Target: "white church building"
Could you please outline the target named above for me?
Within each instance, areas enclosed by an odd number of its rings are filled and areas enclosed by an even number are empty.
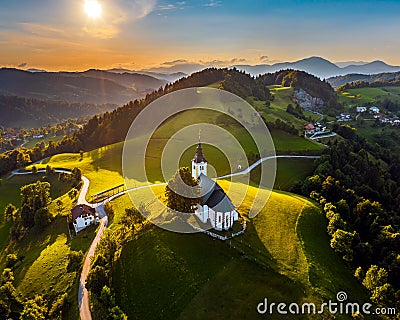
[[[192,175],[194,179],[198,179],[201,190],[201,200],[195,212],[195,213],[199,220],[203,223],[209,222],[214,229],[219,230],[227,230],[232,227],[234,222],[238,220],[238,213],[235,208],[230,199],[218,184],[218,183],[207,177],[207,161],[203,154],[201,142],[199,140],[196,153],[192,161]]]

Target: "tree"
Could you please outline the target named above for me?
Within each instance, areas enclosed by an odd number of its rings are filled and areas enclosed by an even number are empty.
[[[382,286],[386,283],[388,279],[388,275],[387,271],[383,268],[379,268],[378,266],[374,265],[372,265],[366,273],[365,279],[362,282],[365,287],[371,291],[375,290],[378,287]]]
[[[125,209],[125,213],[124,220],[125,224],[135,225],[138,224],[143,224],[143,223],[146,219],[142,214],[141,212],[143,212],[141,209],[140,213],[136,208],[127,208]]]
[[[21,187],[21,208],[25,205],[29,206],[29,207],[34,213],[37,210],[47,206],[51,202],[50,191],[50,183],[46,182],[37,181],[36,183],[29,184]]]
[[[18,262],[18,258],[16,254],[12,253],[11,253],[6,256],[6,268],[10,268],[14,267],[17,262]]]
[[[18,312],[22,309],[22,305],[21,300],[12,282],[7,282],[0,286],[0,315],[3,316],[1,319],[8,319],[8,316],[13,312]]]
[[[88,290],[99,297],[104,286],[108,286],[109,284],[109,275],[107,271],[104,267],[96,265],[93,269],[92,267],[87,277],[86,283],[85,285]]]
[[[346,224],[338,213],[333,213],[332,217],[330,218],[329,223],[327,229],[329,235],[333,236],[333,235],[336,231],[336,230],[340,229],[344,230],[346,226]]]
[[[4,213],[5,219],[8,222],[13,222],[14,220],[15,213],[17,209],[16,208],[13,204],[8,204],[5,209]]]
[[[33,174],[37,174],[38,172],[38,170],[36,166],[32,166],[32,171],[31,169],[32,173]]]
[[[81,170],[78,168],[73,168],[71,172],[71,176],[73,183],[74,186],[76,186],[80,183],[82,178],[80,177],[82,177]]]
[[[21,213],[21,225],[28,228],[33,227],[34,223],[34,213],[32,209],[27,205],[26,204],[22,206]]]
[[[59,198],[56,202],[58,210],[58,213],[61,215],[63,209],[64,209],[62,200],[60,199]]]
[[[84,255],[82,251],[70,251],[70,253],[68,255],[69,260],[67,268],[68,273],[69,272],[74,272],[79,270],[81,266],[83,261]]]
[[[34,221],[35,225],[39,227],[41,229],[43,229],[51,223],[52,219],[53,218],[51,213],[47,207],[43,207],[45,208],[41,208],[36,211],[34,217]]]
[[[46,176],[49,176],[55,173],[55,170],[51,167],[48,165],[47,165],[45,170],[46,174]]]
[[[74,187],[73,189],[72,189],[68,192],[68,196],[69,196],[71,200],[76,200],[76,199],[78,192]]]
[[[165,191],[165,195],[167,199],[167,206],[171,209],[179,212],[186,213],[192,213],[196,210],[196,206],[199,202],[200,192],[197,181],[192,177],[190,169],[187,167],[183,167],[178,170],[175,174],[173,178],[170,179],[166,187]]]
[[[45,320],[47,317],[48,308],[47,307],[47,303],[42,296],[38,295],[36,295],[34,299],[30,299],[24,304],[24,308],[21,314],[20,320]]]
[[[113,320],[127,320],[128,318],[125,313],[121,310],[119,306],[114,306],[113,308],[109,309],[109,312],[108,319]]]
[[[330,244],[333,249],[337,252],[341,254],[344,260],[348,261],[352,261],[353,257],[352,243],[356,233],[355,231],[351,233],[340,229],[337,229],[333,235]]]
[[[49,317],[50,319],[54,319],[61,320],[62,318],[62,311],[67,301],[67,297],[68,297],[67,293],[65,293],[61,295],[56,299],[55,299],[49,311]]]
[[[14,276],[12,270],[8,267],[4,269],[1,275],[1,283],[4,284],[9,282],[12,283],[14,282]]]

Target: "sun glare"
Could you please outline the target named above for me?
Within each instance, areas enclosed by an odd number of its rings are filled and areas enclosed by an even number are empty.
[[[86,0],[84,6],[86,14],[91,18],[97,18],[101,16],[102,12],[102,8],[101,4],[98,1],[94,0]]]

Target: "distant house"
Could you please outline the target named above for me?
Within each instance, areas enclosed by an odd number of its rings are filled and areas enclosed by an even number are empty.
[[[94,208],[92,208],[89,206],[84,204],[80,204],[76,206],[71,210],[72,218],[73,225],[76,232],[77,233],[84,229],[88,226],[96,222],[97,223],[99,222],[99,218]]]
[[[341,122],[346,121],[350,121],[352,119],[350,114],[348,113],[342,113],[338,116],[337,117],[338,121]]]
[[[307,133],[314,133],[315,129],[315,126],[313,124],[309,123],[305,125],[305,129]]]
[[[365,107],[356,107],[356,112],[359,113],[363,113],[367,111],[367,108]]]
[[[33,135],[32,138],[35,139],[39,139],[44,138],[44,135],[42,134],[38,134],[40,135]]]
[[[375,113],[375,114],[380,112],[380,109],[375,106],[373,106],[369,108],[369,111],[373,113]]]

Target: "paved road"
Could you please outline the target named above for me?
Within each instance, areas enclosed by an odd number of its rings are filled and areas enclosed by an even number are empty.
[[[78,296],[78,303],[80,314],[80,318],[83,320],[90,320],[92,319],[90,310],[89,295],[88,291],[85,286],[88,273],[89,273],[90,269],[91,258],[93,257],[95,249],[101,238],[106,228],[108,223],[108,218],[106,214],[100,221],[100,226],[97,232],[96,236],[91,245],[85,259],[83,266],[79,283]]]
[[[298,158],[311,159],[317,159],[321,157],[319,156],[303,156],[285,155],[280,155],[276,156],[271,156],[262,158],[247,168],[239,172],[233,173],[216,178],[217,179],[222,179],[240,175],[244,175],[247,174],[263,162],[268,160],[282,158],[290,158],[294,159]]]

